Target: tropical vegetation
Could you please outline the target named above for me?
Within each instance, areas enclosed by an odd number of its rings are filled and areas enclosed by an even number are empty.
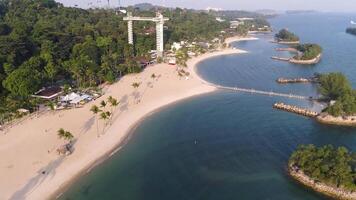
[[[320,45],[316,44],[312,44],[306,43],[308,44],[303,44],[297,45],[296,49],[300,52],[295,58],[301,60],[309,60],[314,59],[322,53],[322,49]]]
[[[299,37],[295,34],[286,29],[282,29],[276,34],[275,35],[275,39],[279,42],[295,42],[299,41]]]
[[[333,73],[324,74],[320,75],[319,80],[319,90],[325,100],[334,102],[328,106],[325,110],[328,113],[336,117],[339,116],[347,116],[356,114],[356,91],[352,89],[351,83],[349,81],[342,73],[337,72]]]
[[[297,171],[301,170],[304,174],[318,182],[321,182],[328,185],[333,187],[346,189],[351,191],[355,191],[356,187],[356,153],[350,152],[346,147],[340,147],[336,148],[331,145],[327,145],[322,147],[317,147],[313,145],[301,145],[291,156],[289,160],[289,165],[292,169]]]
[[[155,49],[155,38],[151,30],[155,25],[148,22],[135,22],[134,46],[127,44],[127,25],[123,20],[124,15],[112,9],[92,9],[86,10],[78,8],[65,7],[53,0],[1,0],[0,6],[0,119],[5,118],[9,112],[13,112],[20,108],[35,110],[39,101],[31,98],[32,94],[43,87],[51,85],[69,85],[73,87],[84,88],[94,86],[104,82],[112,83],[119,77],[126,74],[140,72],[141,68],[137,61],[139,57],[150,58],[150,50]],[[171,20],[166,23],[165,36],[166,49],[170,48],[171,43],[184,40],[191,41],[207,40],[221,36],[221,31],[230,26],[227,22],[218,22],[213,14],[205,12],[183,9],[175,9],[161,8],[162,13]],[[133,14],[143,16],[155,16],[155,10],[143,11],[132,9]]]

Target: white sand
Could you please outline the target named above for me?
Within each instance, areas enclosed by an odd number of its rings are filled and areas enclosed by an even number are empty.
[[[213,56],[244,52],[236,49],[226,49],[217,52],[206,54],[189,60],[187,70],[191,74],[188,80],[178,77],[175,66],[170,66],[166,64],[159,64],[148,68],[139,74],[125,76],[118,82],[108,87],[105,95],[81,108],[51,113],[25,121],[9,130],[6,135],[0,133],[0,199],[48,199],[75,177],[94,164],[99,159],[110,152],[121,143],[129,131],[139,120],[161,107],[179,100],[197,95],[214,91],[214,87],[207,84],[197,76],[194,69],[195,65],[202,60]],[[89,110],[92,105],[98,105],[101,100],[106,100],[108,96],[112,96],[121,102],[115,112],[111,126],[107,128],[101,137],[97,137],[96,119]],[[55,152],[56,148],[65,143],[57,137],[57,131],[60,127],[72,132],[77,140],[74,146],[75,150],[72,155],[66,157],[60,156]],[[136,90],[130,85],[134,82],[140,82],[141,86]],[[99,119],[99,132],[103,131],[103,121]],[[236,37],[227,39],[228,43],[241,39]],[[154,74],[161,77],[154,80],[150,76]],[[136,103],[135,98],[141,101]],[[47,171],[43,175],[42,171]]]

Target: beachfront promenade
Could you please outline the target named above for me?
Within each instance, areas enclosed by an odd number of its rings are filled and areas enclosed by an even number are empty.
[[[251,88],[251,89],[242,88],[236,87],[229,87],[218,85],[213,84],[213,86],[219,89],[236,91],[240,92],[244,92],[248,93],[265,95],[272,96],[277,96],[290,98],[299,99],[309,100],[313,100],[316,98],[306,97],[308,96],[303,96],[292,94],[281,93],[269,91],[257,90]]]

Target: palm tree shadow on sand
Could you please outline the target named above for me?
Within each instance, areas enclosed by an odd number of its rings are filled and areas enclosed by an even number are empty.
[[[65,155],[61,155],[60,157],[55,160],[52,161],[46,166],[37,171],[37,175],[31,178],[27,183],[27,184],[13,194],[10,198],[10,200],[14,200],[25,199],[30,194],[46,180],[48,179],[52,179],[56,174],[56,170],[63,162],[66,157]],[[71,152],[73,153],[75,149],[74,145],[77,141],[76,139],[72,141],[72,147]]]

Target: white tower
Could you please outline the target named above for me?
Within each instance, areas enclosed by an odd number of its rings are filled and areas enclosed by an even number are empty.
[[[151,21],[156,23],[156,44],[157,56],[161,57],[163,56],[164,48],[164,22],[169,20],[168,18],[164,18],[162,14],[157,12],[156,17],[134,17],[133,18],[132,13],[128,12],[127,17],[124,17],[124,21],[128,21],[128,42],[129,44],[133,44],[134,43],[133,38],[133,21]]]

